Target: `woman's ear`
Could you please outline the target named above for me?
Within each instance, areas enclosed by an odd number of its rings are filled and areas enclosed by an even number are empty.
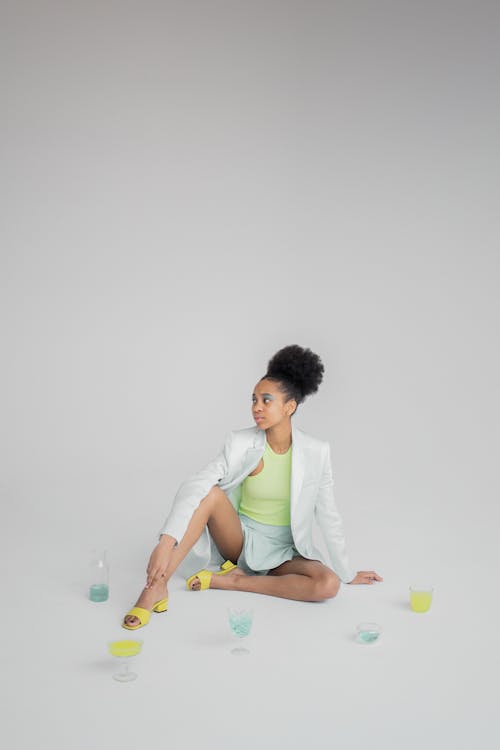
[[[297,408],[297,402],[293,399],[291,399],[291,400],[287,402],[287,412],[289,417],[291,417],[295,412]]]

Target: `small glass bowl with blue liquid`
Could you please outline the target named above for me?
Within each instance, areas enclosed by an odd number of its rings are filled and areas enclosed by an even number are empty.
[[[247,638],[250,634],[253,622],[253,610],[248,608],[234,608],[232,607],[227,609],[228,620],[230,629],[233,637],[239,641]],[[251,652],[241,644],[231,649],[231,654],[236,656],[247,655]]]
[[[356,642],[367,645],[375,644],[379,641],[382,631],[381,626],[373,622],[362,622],[356,626]]]

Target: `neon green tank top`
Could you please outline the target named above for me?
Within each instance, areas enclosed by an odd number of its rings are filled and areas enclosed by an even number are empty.
[[[254,476],[248,476],[243,482],[239,512],[261,523],[278,526],[290,526],[290,490],[292,455],[292,447],[284,454],[275,454],[266,441],[263,458],[264,466],[261,472]]]

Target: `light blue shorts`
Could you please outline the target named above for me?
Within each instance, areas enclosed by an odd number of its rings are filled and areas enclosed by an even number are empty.
[[[290,526],[277,526],[260,523],[243,514],[239,514],[243,533],[243,548],[236,564],[248,574],[255,574],[264,575],[284,562],[300,555],[294,544]]]

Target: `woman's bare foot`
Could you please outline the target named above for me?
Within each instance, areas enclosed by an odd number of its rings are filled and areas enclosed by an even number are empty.
[[[209,586],[209,588],[216,589],[231,589],[235,579],[246,575],[240,568],[234,568],[228,573],[221,575],[216,573],[212,574]],[[201,583],[198,577],[195,577],[190,586],[191,590],[199,591],[201,587]]]
[[[167,588],[165,583],[160,583],[151,588],[145,588],[134,606],[141,607],[150,611],[155,604],[156,603],[168,595]],[[132,615],[126,615],[124,619],[124,624],[131,626],[139,625],[141,619]]]

